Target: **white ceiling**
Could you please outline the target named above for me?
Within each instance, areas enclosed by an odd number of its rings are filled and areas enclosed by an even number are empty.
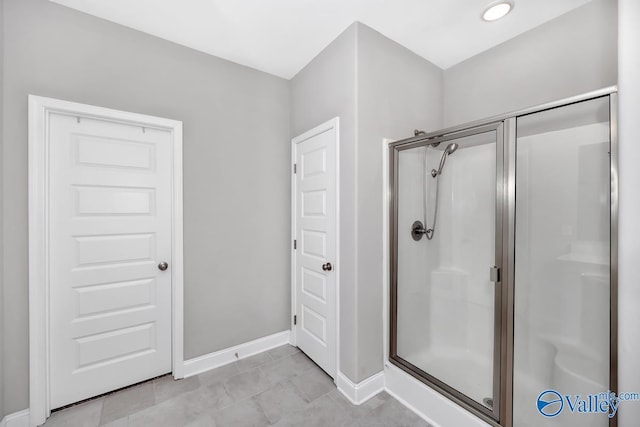
[[[50,0],[57,3],[247,66],[286,78],[291,78],[354,21],[360,21],[408,48],[428,60],[445,69],[584,4],[591,0],[515,0],[515,9],[502,20],[490,23],[484,22],[480,17],[489,0]]]

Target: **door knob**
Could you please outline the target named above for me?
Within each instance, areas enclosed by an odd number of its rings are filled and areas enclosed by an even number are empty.
[[[325,263],[327,264],[323,264],[322,267],[323,271],[331,271],[332,269],[332,264],[330,263]]]
[[[162,262],[158,264],[158,269],[162,271],[163,271],[167,270],[168,266],[168,263],[164,262]]]

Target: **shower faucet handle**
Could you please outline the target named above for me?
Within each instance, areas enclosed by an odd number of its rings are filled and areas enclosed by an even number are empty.
[[[324,271],[331,271],[332,269],[332,264],[328,262],[322,265],[323,272]]]

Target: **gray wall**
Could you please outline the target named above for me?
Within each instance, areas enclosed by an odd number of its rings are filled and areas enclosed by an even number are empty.
[[[241,66],[42,0],[7,0],[5,4],[4,113],[3,201],[4,211],[4,260],[6,342],[5,353],[5,411],[9,413],[27,408],[28,402],[27,158],[27,94],[34,94],[181,120],[184,124],[185,358],[192,358],[289,328],[290,298],[289,275],[289,83],[285,80]]]
[[[317,56],[291,80],[291,125],[292,137],[300,134],[336,116],[340,118],[340,205],[340,222],[341,232],[339,238],[341,259],[336,268],[340,281],[340,370],[353,380],[357,377],[357,323],[355,302],[356,298],[356,229],[357,219],[353,209],[349,209],[356,197],[356,178],[355,169],[357,141],[356,68],[357,24],[353,24]]]
[[[640,390],[640,336],[637,326],[640,322],[640,287],[637,282],[640,275],[640,243],[638,239],[640,235],[640,192],[637,187],[640,182],[640,122],[640,50],[637,45],[640,38],[640,3],[636,0],[619,0],[619,91],[619,171],[620,193],[619,216],[619,382],[618,391]],[[632,427],[637,425],[640,418],[640,403],[627,401],[618,413],[619,427]]]
[[[442,128],[443,82],[443,73],[441,69],[363,24],[358,26],[358,76],[357,207],[357,296],[356,305],[357,321],[358,369],[356,381],[361,381],[382,370],[383,351],[382,340],[383,327],[381,313],[383,309],[382,258],[382,142],[383,138],[400,139],[412,136],[415,128],[432,131]]]
[[[595,0],[590,3],[450,68],[445,71],[445,92],[444,115],[445,126],[450,126],[519,109],[617,84],[617,0]]]
[[[442,70],[362,24],[356,23],[351,26],[297,75],[292,79],[292,135],[298,135],[335,116],[340,116],[340,180],[341,196],[340,217],[341,225],[340,246],[340,371],[353,381],[358,382],[381,370],[383,357],[382,336],[382,244],[381,240],[382,218],[382,141],[385,137],[397,139],[410,136],[414,128],[436,129],[442,126]]]

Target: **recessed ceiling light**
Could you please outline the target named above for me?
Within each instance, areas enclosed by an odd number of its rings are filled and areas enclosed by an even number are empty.
[[[490,4],[485,10],[482,16],[484,20],[489,22],[497,20],[505,16],[512,10],[514,6],[513,2],[509,1],[498,1]]]

